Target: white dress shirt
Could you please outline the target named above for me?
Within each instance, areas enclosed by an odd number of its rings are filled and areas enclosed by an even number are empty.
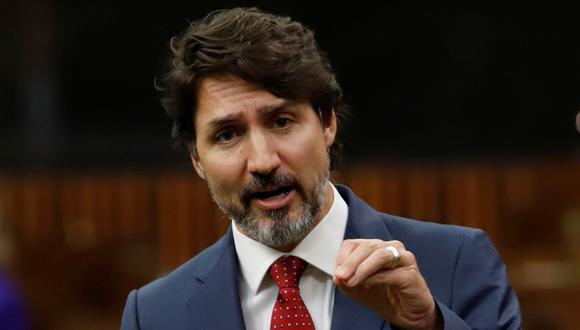
[[[309,265],[304,272],[299,283],[302,298],[309,311],[315,326],[316,330],[330,330],[331,324],[335,289],[332,278],[340,245],[344,237],[348,213],[348,206],[339,194],[332,184],[333,202],[329,211],[309,234],[289,253],[280,252],[251,239],[240,232],[232,221],[233,236],[236,250],[240,265],[241,275],[238,279],[243,316],[247,330],[265,330],[270,329],[270,322],[273,308],[279,289],[268,274],[268,270],[272,263],[280,257],[286,255],[293,255],[306,261]]]

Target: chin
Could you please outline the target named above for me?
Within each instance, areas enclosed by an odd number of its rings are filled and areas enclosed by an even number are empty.
[[[304,210],[301,213],[297,210],[290,215],[285,207],[277,210],[270,210],[260,214],[257,218],[253,212],[236,223],[242,232],[252,239],[270,247],[276,247],[292,245],[302,240],[311,230],[317,224],[311,212]]]

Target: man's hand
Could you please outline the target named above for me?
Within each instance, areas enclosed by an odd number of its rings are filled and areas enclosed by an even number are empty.
[[[428,287],[418,268],[414,255],[405,249],[404,245],[398,241],[388,241],[361,239],[343,240],[337,259],[337,267],[332,281],[348,296],[372,309],[382,316],[384,320],[403,329],[437,329],[442,328],[442,320]],[[399,251],[400,261],[398,265],[394,265],[394,253],[388,250],[387,246],[393,246]]]

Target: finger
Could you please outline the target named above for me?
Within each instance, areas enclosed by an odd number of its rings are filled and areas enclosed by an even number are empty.
[[[385,245],[384,245],[385,247],[389,246],[393,246],[394,247],[398,250],[401,251],[405,251],[406,249],[405,245],[401,242],[397,240],[392,240],[390,241],[384,241]]]
[[[398,267],[400,267],[417,266],[417,262],[415,257],[413,253],[409,251],[405,250],[401,251],[402,250],[399,250],[401,257]]]
[[[393,245],[389,245],[386,247],[377,249],[370,254],[369,257],[362,261],[357,267],[355,272],[345,284],[350,287],[356,286],[369,277],[378,272],[386,269],[390,269],[395,259],[393,252],[386,248]],[[397,250],[401,256],[399,265],[403,265],[403,258],[407,259],[409,254],[405,254],[404,248],[398,248]],[[411,260],[405,260],[406,265]]]
[[[372,252],[381,246],[385,242],[378,240],[365,240],[360,242],[352,242],[355,243],[359,243],[347,256],[343,258],[342,262],[338,264],[335,272],[335,276],[341,281],[346,281],[354,274],[360,263],[364,261]]]
[[[391,245],[401,250],[406,249],[403,243],[397,240],[387,241],[376,240],[362,239],[349,239],[343,241],[339,250],[336,261],[336,265],[339,266],[343,263],[347,256],[351,254],[351,253],[358,245],[362,244],[366,244],[370,242],[374,243],[378,245],[382,243],[386,246]]]
[[[353,263],[356,265],[361,262],[359,254],[359,260],[352,256],[355,250],[361,246],[366,247],[370,246],[371,248],[380,249],[389,245],[393,246],[399,250],[404,251],[405,249],[404,244],[396,240],[388,241],[384,241],[376,239],[352,239],[343,241],[337,258],[335,274],[333,280],[337,285],[338,282],[348,280],[353,275],[356,268],[352,267]],[[351,264],[344,264],[350,259]],[[368,256],[368,251],[366,254],[362,255],[363,257]]]
[[[354,240],[350,239],[352,240],[344,240],[341,244],[338,255],[336,261],[336,265],[337,267],[341,265],[342,263],[346,258],[358,245],[360,240]]]
[[[416,264],[416,260],[413,254],[409,251],[402,252],[401,264],[405,260],[406,266],[401,266],[398,268],[379,271],[372,274],[364,279],[358,284],[359,286],[370,287],[377,285],[382,285],[398,287],[400,288],[407,287],[413,283],[416,283],[417,279],[421,279],[422,277]]]
[[[387,269],[400,266],[402,262],[402,253],[406,251],[406,249],[405,245],[401,242],[396,240],[395,240],[385,242],[386,244],[385,249],[388,254],[390,254],[389,262],[385,264],[384,270],[385,269]],[[396,258],[395,253],[399,255],[398,261],[395,263]],[[395,251],[393,251],[393,247]]]
[[[352,252],[358,245],[358,242],[355,240],[344,240],[341,244],[337,258],[336,263],[333,279],[334,284],[338,285],[342,279],[344,279],[348,275],[340,266],[344,261]]]
[[[387,250],[388,254],[385,254],[384,250],[391,246],[400,252],[405,251],[405,247],[403,243],[396,240],[389,241],[375,240],[363,239],[358,241],[359,245],[356,247],[359,248],[362,246],[369,247],[374,251],[370,252],[379,251],[379,260],[370,261],[373,268],[376,268],[375,272],[381,269],[389,268],[388,265],[392,264],[394,257],[393,251]],[[350,252],[352,253],[344,260],[342,264],[346,269],[339,268],[347,274],[342,280],[349,280],[357,269],[359,264],[364,261],[361,259],[355,259],[354,252]],[[383,267],[374,264],[373,262],[379,262],[387,258],[388,262],[383,263]],[[345,266],[348,260],[354,263]],[[351,282],[353,286],[357,284]]]

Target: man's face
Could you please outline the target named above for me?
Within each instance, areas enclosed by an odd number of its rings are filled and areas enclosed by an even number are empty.
[[[214,74],[202,78],[198,87],[197,109],[195,118],[197,156],[192,158],[194,166],[199,175],[207,181],[212,196],[220,208],[234,220],[241,231],[251,238],[269,246],[283,249],[294,246],[312,229],[329,209],[332,202],[329,184],[329,162],[328,149],[334,141],[336,130],[336,122],[334,114],[328,126],[324,127],[310,104],[291,101],[274,96],[261,86],[226,74]]]

